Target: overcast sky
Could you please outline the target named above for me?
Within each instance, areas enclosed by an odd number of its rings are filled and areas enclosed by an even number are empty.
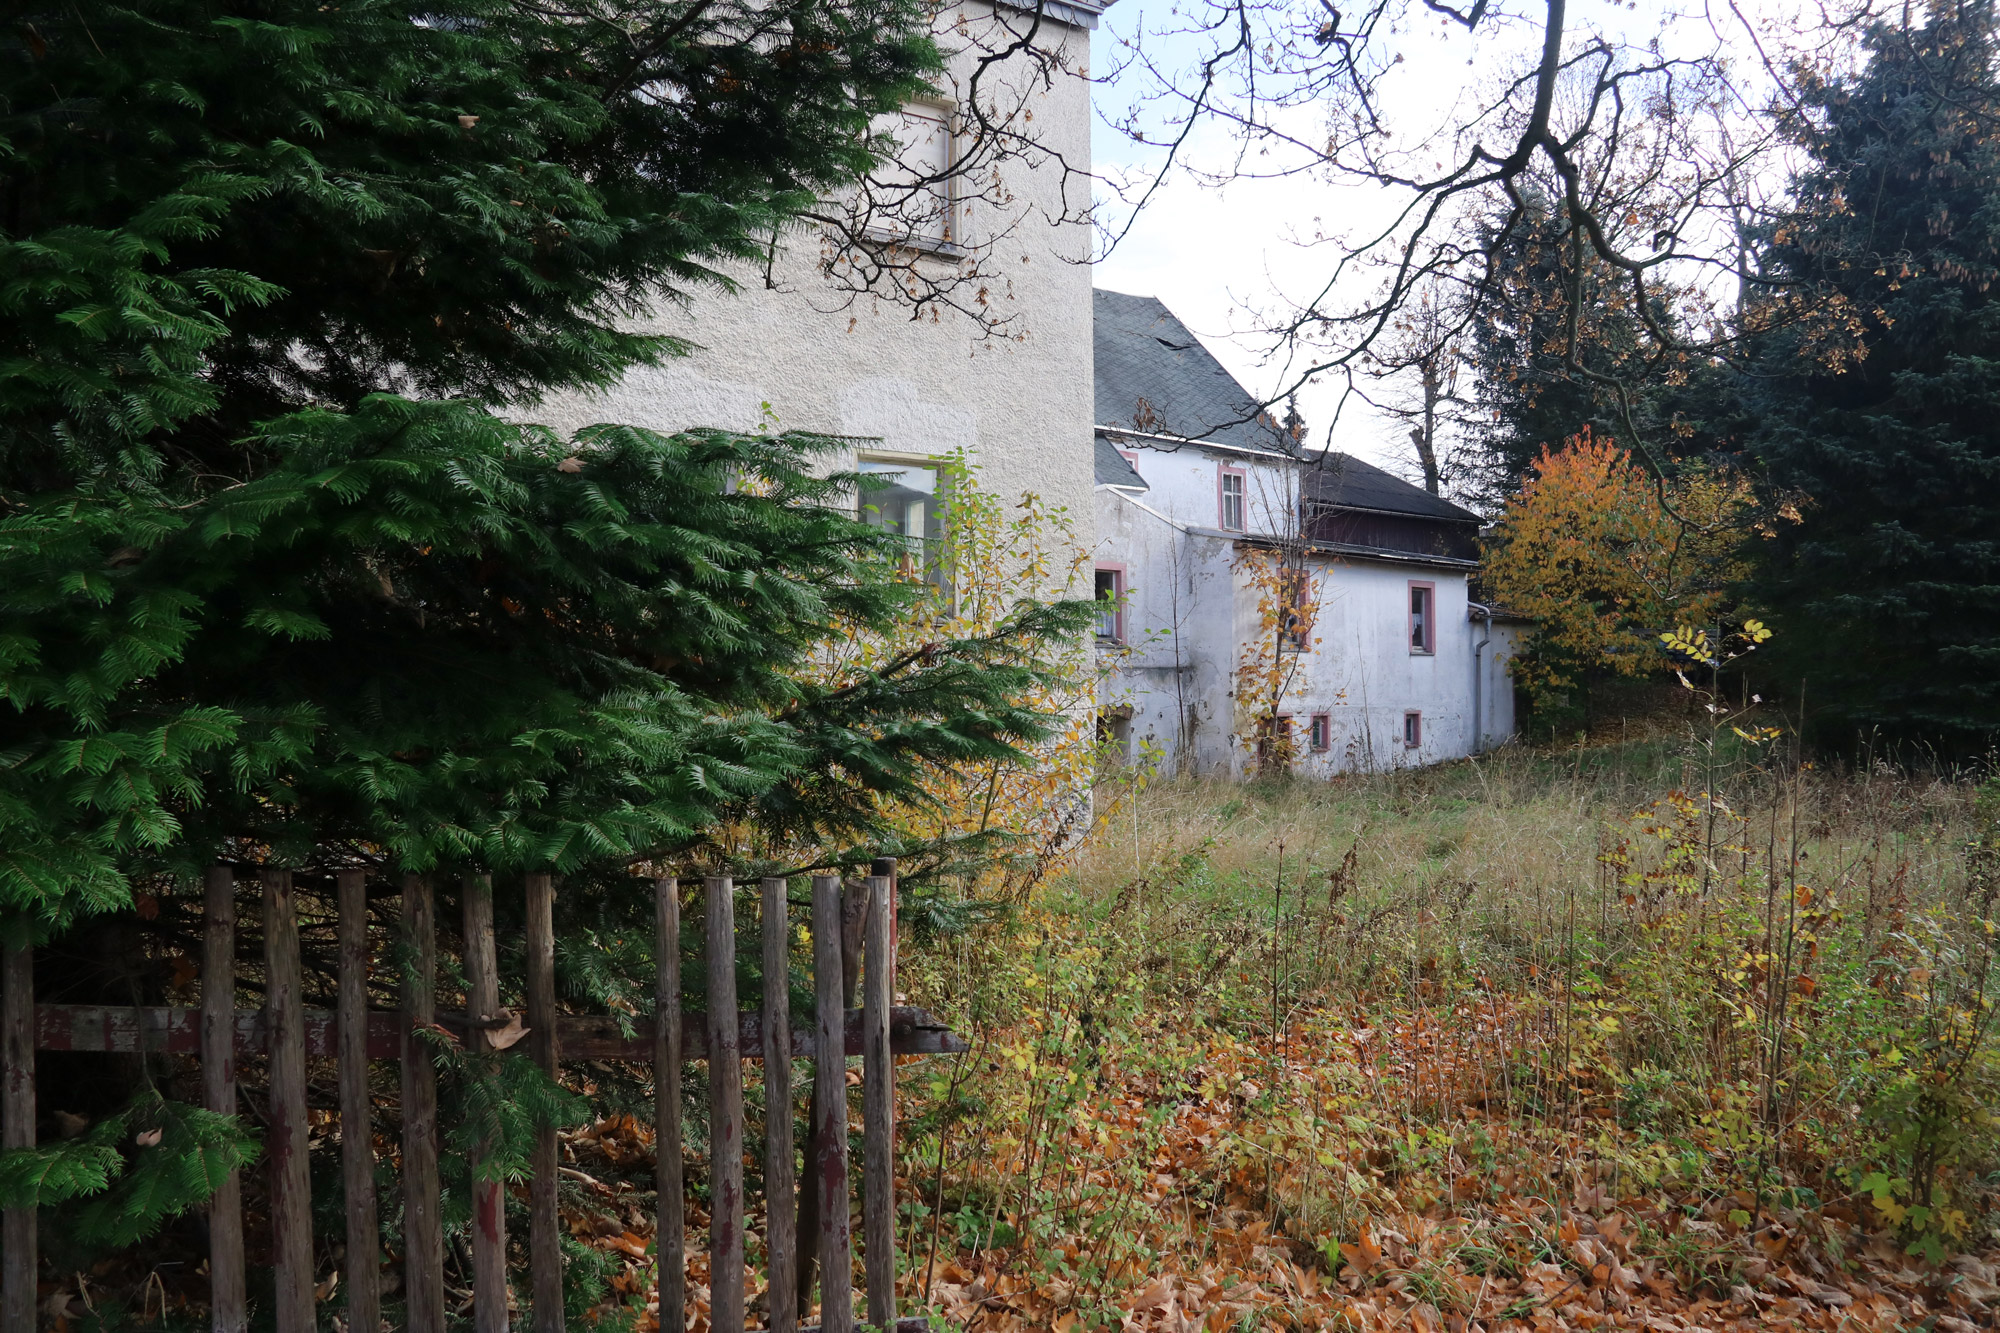
[[[1097,286],[1157,297],[1167,304],[1253,393],[1269,396],[1286,380],[1284,362],[1253,332],[1266,317],[1322,284],[1335,257],[1332,244],[1310,244],[1314,236],[1338,237],[1384,215],[1385,196],[1301,175],[1278,179],[1237,179],[1218,189],[1177,178],[1143,210],[1124,239],[1097,265]],[[1539,27],[1523,22],[1474,39],[1447,22],[1424,23],[1397,40],[1404,59],[1386,82],[1388,116],[1400,127],[1452,127],[1481,90],[1524,66],[1540,40]],[[1570,32],[1593,28],[1641,42],[1664,30],[1669,49],[1707,53],[1720,41],[1748,46],[1734,8],[1758,21],[1781,20],[1799,7],[1792,0],[1683,0],[1678,12],[1665,19],[1666,5],[1571,0]],[[1317,444],[1334,423],[1333,446],[1412,476],[1405,427],[1349,399],[1335,423],[1338,389],[1321,384],[1301,396]],[[1099,84],[1093,152],[1100,175],[1143,169],[1149,153],[1110,127],[1142,92],[1144,77],[1129,73]],[[1135,31],[1178,27],[1177,11],[1203,0],[1119,0],[1105,15],[1093,43],[1093,73],[1101,78],[1113,69]],[[1148,36],[1145,44],[1165,66],[1186,67],[1201,49],[1187,38],[1160,42]],[[1198,138],[1192,155],[1209,168],[1228,162],[1233,147],[1218,127]]]

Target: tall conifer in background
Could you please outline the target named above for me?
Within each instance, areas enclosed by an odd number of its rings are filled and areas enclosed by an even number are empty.
[[[1755,389],[1763,425],[1753,444],[1780,499],[1796,499],[1801,517],[1764,543],[1758,600],[1772,613],[1774,669],[1805,686],[1807,705],[1842,745],[1870,732],[1975,752],[2000,735],[2000,290],[2000,83],[1996,83],[1995,8],[1985,0],[1939,0],[1916,27],[1880,26],[1868,36],[1868,65],[1855,80],[1813,86],[1807,115],[1791,124],[1811,159],[1795,186],[1798,212],[1768,238],[1769,274],[1818,307],[1819,322],[1766,341],[1767,377]],[[1859,334],[1859,351],[1842,353],[1849,332]]]

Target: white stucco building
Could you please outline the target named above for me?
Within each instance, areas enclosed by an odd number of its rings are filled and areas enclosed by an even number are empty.
[[[1100,594],[1119,598],[1100,623],[1100,641],[1114,664],[1103,695],[1108,729],[1136,756],[1153,752],[1172,769],[1239,776],[1257,771],[1261,748],[1304,773],[1385,769],[1473,754],[1513,735],[1513,694],[1505,665],[1524,626],[1470,601],[1469,578],[1476,567],[1478,517],[1353,457],[1302,453],[1165,306],[1151,298],[1095,293],[1097,579]]]
[[[854,457],[829,463],[894,474],[894,486],[871,499],[869,515],[915,539],[936,538],[942,512],[934,461],[959,452],[981,469],[982,484],[1004,497],[1031,491],[1070,512],[1082,533],[1089,532],[1091,400],[1089,34],[1103,5],[1091,0],[1018,5],[964,0],[945,8],[935,27],[949,59],[937,96],[910,103],[894,132],[904,153],[852,197],[826,201],[822,217],[777,238],[767,264],[730,273],[739,290],[701,289],[689,304],[658,307],[635,326],[689,340],[694,350],[661,366],[636,369],[611,391],[542,404],[531,415],[561,430],[611,420],[651,428],[800,429],[855,438]],[[997,64],[981,69],[983,58],[1007,52]]]

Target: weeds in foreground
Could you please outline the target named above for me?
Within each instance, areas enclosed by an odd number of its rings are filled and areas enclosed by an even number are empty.
[[[1678,755],[1640,746],[1622,775],[1517,754],[1431,773],[1253,790],[1196,785],[1153,787],[1121,830],[1005,929],[957,938],[906,963],[927,1002],[979,1037],[975,1052],[907,1083],[906,1261],[912,1293],[969,1327],[1340,1327],[1622,1316],[1637,1306],[1663,1319],[1897,1325],[1987,1318],[1993,1280],[1996,1063],[1988,997],[1995,809],[1962,785],[1766,766],[1753,747]]]

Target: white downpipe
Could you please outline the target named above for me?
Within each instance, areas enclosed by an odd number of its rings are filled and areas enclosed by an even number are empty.
[[[1473,648],[1473,733],[1470,753],[1475,756],[1483,752],[1484,731],[1483,726],[1483,675],[1481,655],[1490,642],[1491,608],[1483,604],[1468,602],[1469,613],[1474,610],[1480,613],[1486,628],[1485,636],[1475,642]]]

